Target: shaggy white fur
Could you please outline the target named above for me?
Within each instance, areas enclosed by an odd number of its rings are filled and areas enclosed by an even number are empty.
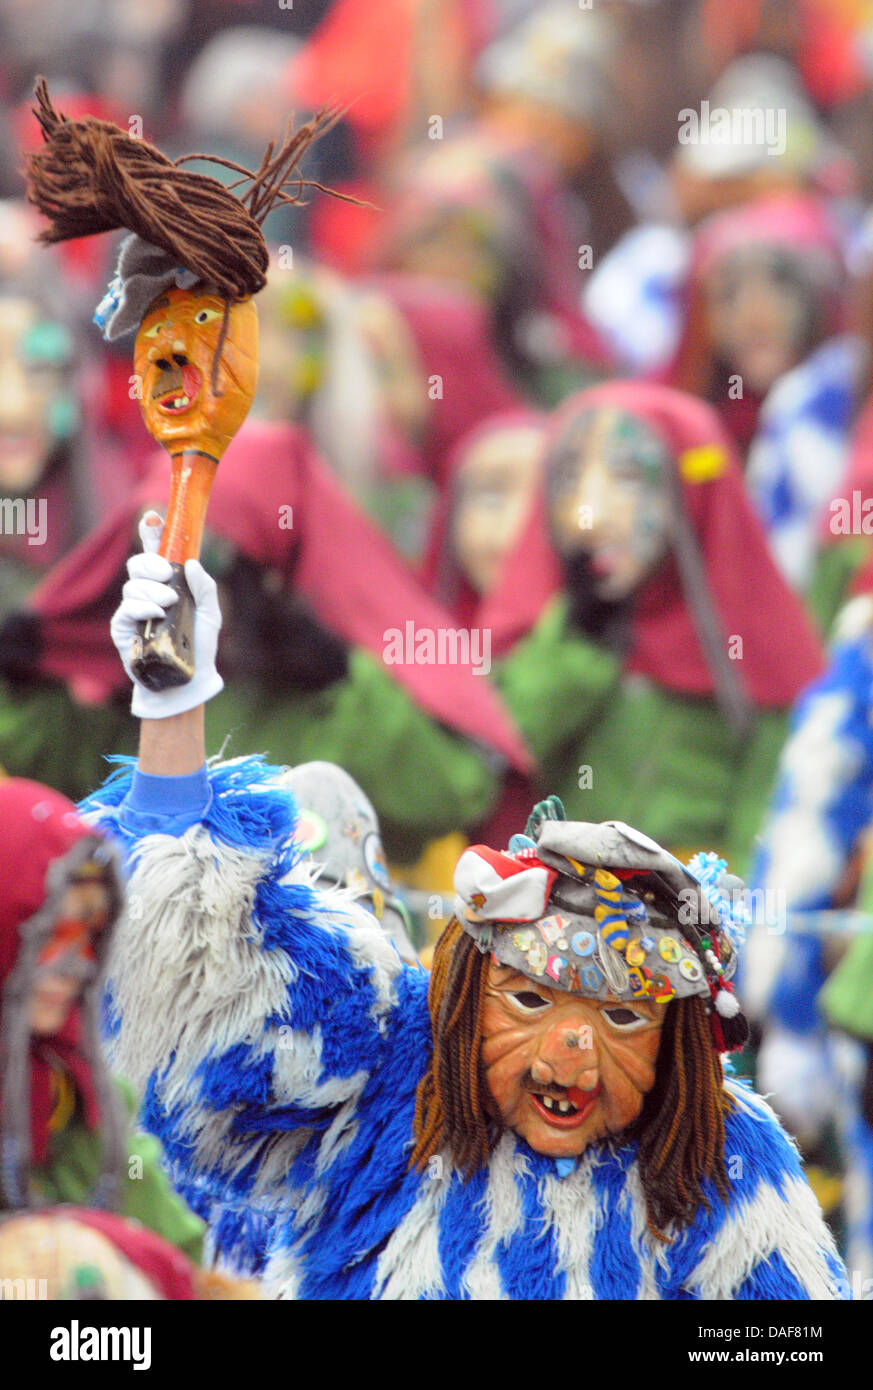
[[[414,1300],[438,1297],[444,1290],[438,1244],[440,1211],[446,1199],[452,1172],[450,1161],[446,1158],[441,1166],[433,1171],[421,1185],[421,1194],[410,1210],[393,1232],[378,1261],[373,1297],[385,1300]]]
[[[141,839],[128,893],[133,909],[117,932],[109,965],[112,996],[123,1023],[112,1045],[112,1065],[142,1092],[152,1072],[159,1075],[162,1101],[168,1108],[184,1101],[187,1123],[199,1163],[235,1174],[260,1150],[256,1196],[262,1199],[284,1187],[288,1167],[305,1138],[296,1132],[244,1142],[227,1138],[233,1110],[218,1114],[192,1100],[190,1077],[203,1059],[242,1043],[252,1048],[252,1060],[271,1055],[276,1105],[297,1102],[314,1108],[341,1107],[323,1141],[325,1164],[350,1137],[351,1108],[367,1081],[366,1071],[318,1083],[322,1067],[320,1028],[309,1034],[284,1026],[264,1027],[264,1019],[287,1011],[287,989],[297,970],[284,950],[265,951],[252,915],[256,889],[268,866],[269,856],[222,845],[219,855],[209,833],[196,824],[179,837],[156,834]],[[376,996],[372,1012],[381,1022],[395,1001],[394,985],[402,963],[387,937],[345,889],[316,886],[318,930],[344,932],[356,965],[370,970]],[[316,872],[304,861],[286,878],[311,886]]]
[[[705,1290],[707,1300],[729,1300],[755,1267],[777,1250],[789,1269],[806,1288],[812,1299],[828,1300],[832,1298],[833,1278],[820,1247],[827,1237],[814,1195],[805,1180],[791,1177],[784,1180],[785,1200],[768,1184],[760,1184],[752,1197],[728,1217],[687,1281],[688,1288]]]
[[[502,1297],[498,1270],[493,1258],[499,1243],[507,1240],[524,1226],[524,1219],[519,1188],[515,1180],[517,1171],[524,1161],[522,1156],[516,1152],[514,1137],[509,1134],[503,1134],[491,1157],[485,1199],[487,1222],[484,1236],[466,1274],[465,1286],[472,1299],[496,1299]]]

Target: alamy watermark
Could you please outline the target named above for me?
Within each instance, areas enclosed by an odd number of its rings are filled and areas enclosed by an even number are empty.
[[[420,628],[410,619],[403,628],[389,628],[383,634],[383,659],[386,665],[454,665],[471,666],[474,675],[487,675],[491,669],[491,629]]]
[[[11,535],[26,536],[29,545],[44,545],[47,537],[47,498],[9,498],[0,498],[0,535]]]
[[[56,1326],[51,1330],[50,1358],[54,1361],[117,1361],[131,1362],[134,1370],[148,1370],[151,1366],[151,1327],[81,1326],[79,1320],[73,1318],[69,1326]]]
[[[28,1276],[19,1278],[9,1277],[0,1277],[0,1301],[48,1301],[48,1282],[46,1278],[36,1278]]]
[[[770,935],[786,933],[788,919],[787,896],[784,890],[773,888],[739,888],[728,892],[721,891],[721,898],[729,904],[736,919],[747,926],[766,927]],[[710,926],[709,920],[701,920],[700,895],[694,888],[686,888],[679,891],[679,907],[677,916],[680,924],[706,928]]]
[[[768,155],[779,157],[785,153],[787,142],[787,110],[782,107],[740,107],[734,108],[712,107],[708,100],[703,100],[699,111],[692,108],[684,108],[678,113],[679,125],[678,139],[680,144],[687,145],[736,146],[741,147],[758,146],[766,149]]]
[[[864,498],[864,494],[860,490],[854,489],[850,498],[836,498],[830,502],[829,530],[835,535],[873,535],[873,497]]]

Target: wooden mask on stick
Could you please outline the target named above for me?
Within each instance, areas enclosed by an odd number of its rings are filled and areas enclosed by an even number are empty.
[[[173,162],[143,140],[135,139],[116,125],[90,117],[74,122],[54,111],[42,78],[36,83],[37,115],[45,143],[27,162],[27,196],[51,221],[39,239],[49,243],[125,227],[131,234],[122,244],[117,273],[94,317],[109,340],[136,330],[134,364],[144,422],[151,435],[171,454],[171,494],[160,549],[173,566],[172,583],[180,597],[165,619],[143,623],[131,654],[131,667],[140,681],[154,691],[187,682],[193,674],[193,600],[184,577],[184,562],[198,555],[211,488],[220,459],[248,413],[258,378],[258,322],[254,297],[265,285],[269,258],[260,223],[275,204],[298,202],[307,183],[298,172],[303,153],[338,117],[324,110],[294,133],[290,126],[277,151],[271,142],[256,173],[215,156],[215,160],[242,175],[229,189],[213,178],[180,167],[188,160],[214,157],[191,154]],[[244,182],[250,186],[241,198],[231,190]],[[293,197],[281,191],[288,182],[297,185]]]

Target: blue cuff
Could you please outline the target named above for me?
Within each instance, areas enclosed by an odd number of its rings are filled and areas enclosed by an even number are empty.
[[[131,786],[121,808],[119,820],[127,828],[140,834],[159,833],[180,835],[192,825],[202,820],[212,804],[212,793],[205,764],[198,772],[184,776],[166,777],[143,773],[138,767],[134,771]]]

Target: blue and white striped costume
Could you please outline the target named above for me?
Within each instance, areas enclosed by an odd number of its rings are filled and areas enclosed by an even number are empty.
[[[856,405],[856,390],[865,356],[860,342],[849,335],[827,339],[802,362],[779,378],[769,391],[761,409],[757,430],[748,454],[746,480],[749,493],[766,532],[774,560],[789,584],[800,593],[808,589],[832,500],[837,495],[847,467],[849,444]]]
[[[867,596],[853,600],[841,615],[828,670],[802,695],[793,715],[791,734],[784,748],[772,807],[765,827],[752,883],[780,897],[783,910],[797,914],[830,908],[856,845],[873,822],[873,604]],[[790,931],[771,932],[760,926],[749,934],[739,986],[746,1005],[768,1025],[759,1059],[759,1082],[789,1122],[813,1136],[829,1118],[837,1125],[847,1169],[844,1200],[849,1263],[866,1280],[873,1281],[873,1136],[860,1110],[858,1098],[862,1064],[857,1043],[831,1034],[816,1001],[828,975],[822,937]],[[743,989],[742,974],[748,973],[749,988]]]
[[[311,1299],[695,1299],[824,1299],[845,1295],[846,1277],[792,1144],[762,1100],[730,1083],[738,1109],[727,1120],[727,1159],[732,1191],[727,1209],[712,1192],[712,1208],[665,1248],[650,1236],[633,1144],[594,1145],[568,1176],[507,1132],[484,1167],[465,1185],[447,1157],[433,1159],[424,1173],[409,1170],[416,1085],[429,1064],[431,1045],[426,973],[403,964],[386,936],[345,890],[321,889],[289,841],[295,813],[287,793],[269,782],[274,771],[251,759],[219,766],[206,778],[143,779],[123,773],[86,802],[86,815],[122,840],[129,851],[131,918],[119,932],[111,964],[114,1061],[143,1090],[145,1123],[162,1138],[176,1184],[217,1209],[226,1232],[236,1211],[237,1259],[243,1268],[256,1264],[265,1232],[271,1233],[267,1276],[277,1297]],[[162,816],[149,810],[157,795],[168,809]]]

